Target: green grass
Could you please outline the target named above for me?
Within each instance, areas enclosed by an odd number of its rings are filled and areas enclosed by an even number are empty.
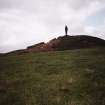
[[[105,105],[105,48],[100,48],[76,50],[66,51],[51,52],[43,53],[31,53],[22,55],[18,55],[12,54],[10,55],[0,56],[0,105]]]

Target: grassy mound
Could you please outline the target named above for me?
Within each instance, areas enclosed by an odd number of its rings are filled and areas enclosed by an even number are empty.
[[[80,50],[62,51],[55,52],[37,53],[29,53],[22,55],[18,55],[12,54],[10,55],[0,56],[0,105],[105,105],[105,48],[101,47],[103,48],[85,49]]]

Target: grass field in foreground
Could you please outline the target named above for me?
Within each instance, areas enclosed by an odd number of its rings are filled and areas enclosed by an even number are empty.
[[[0,56],[0,105],[105,105],[105,48],[96,48],[92,49],[85,49],[66,51],[51,52],[41,53],[30,53],[22,55],[16,55],[12,54],[10,55]]]

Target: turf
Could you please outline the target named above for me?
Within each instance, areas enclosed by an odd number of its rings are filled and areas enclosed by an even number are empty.
[[[19,55],[13,54],[0,56],[0,105],[105,105],[105,47],[101,47],[97,48],[83,49],[64,51],[49,52],[41,53],[30,53]]]

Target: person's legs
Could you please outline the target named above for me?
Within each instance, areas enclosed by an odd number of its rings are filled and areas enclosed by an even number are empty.
[[[66,28],[65,33],[67,36],[68,31]]]
[[[67,34],[67,29],[65,32],[66,36]]]

